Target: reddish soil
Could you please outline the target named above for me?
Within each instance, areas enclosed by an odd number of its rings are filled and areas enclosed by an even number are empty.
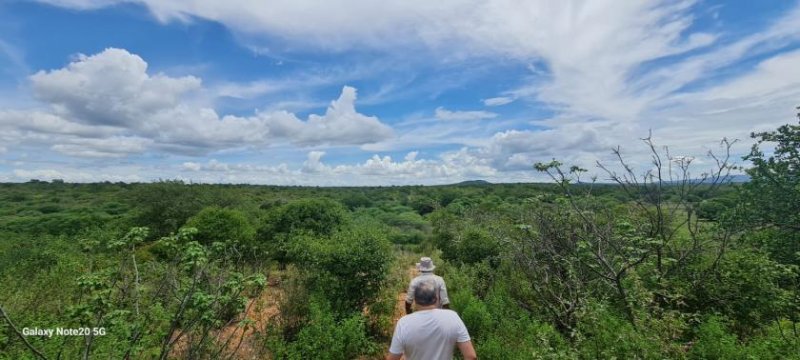
[[[216,337],[218,345],[224,345],[225,349],[219,355],[219,359],[259,359],[264,357],[259,354],[260,347],[256,342],[257,338],[254,334],[265,334],[270,321],[280,313],[277,304],[281,290],[271,282],[269,286],[257,298],[249,300],[245,312],[236,319],[210,335]],[[188,335],[181,338],[173,347],[170,358],[184,358],[189,339]]]
[[[396,325],[400,318],[402,318],[405,314],[405,309],[406,291],[404,290],[398,294],[393,318],[392,333]],[[413,266],[407,269],[405,281],[404,283],[406,284],[417,275],[417,269]],[[401,357],[401,360],[406,359],[403,357]]]

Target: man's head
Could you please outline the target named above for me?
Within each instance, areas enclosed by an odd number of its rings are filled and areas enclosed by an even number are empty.
[[[433,281],[429,280],[425,280],[418,283],[414,289],[414,300],[417,306],[429,306],[437,304],[438,300],[438,295],[436,289],[436,285]]]

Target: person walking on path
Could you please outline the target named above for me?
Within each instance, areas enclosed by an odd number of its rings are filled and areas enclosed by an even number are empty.
[[[403,316],[396,325],[386,360],[400,360],[404,355],[406,360],[449,360],[453,358],[454,350],[457,346],[464,360],[476,360],[477,356],[471,341],[467,328],[457,313],[451,310],[439,308],[438,285],[431,279],[423,279],[415,283],[413,295],[417,308],[416,312]]]
[[[415,288],[421,281],[430,280],[435,284],[437,295],[440,301],[437,305],[438,308],[449,309],[449,300],[445,282],[443,278],[432,273],[435,267],[430,257],[422,257],[417,265],[417,268],[421,274],[412,279],[407,290],[405,305],[406,314],[410,314],[413,312],[412,305],[414,300]]]

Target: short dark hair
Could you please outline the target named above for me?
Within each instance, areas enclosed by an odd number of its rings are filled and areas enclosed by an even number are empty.
[[[435,304],[437,301],[437,291],[436,284],[432,281],[426,280],[418,283],[414,290],[414,301],[420,306],[427,306]]]

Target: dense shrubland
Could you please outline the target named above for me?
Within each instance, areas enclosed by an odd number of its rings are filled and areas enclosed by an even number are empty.
[[[552,161],[535,165],[537,170],[552,177],[553,184],[472,184],[430,187],[322,188],[186,184],[175,180],[148,184],[71,184],[36,181],[24,184],[0,184],[0,302],[4,316],[0,334],[0,358],[222,358],[236,356],[242,340],[224,329],[252,329],[246,345],[251,354],[259,357],[344,359],[380,357],[389,339],[398,293],[405,289],[408,269],[420,254],[434,256],[438,273],[447,279],[452,305],[468,326],[480,356],[487,359],[586,358],[800,359],[800,125],[787,125],[772,132],[754,134],[757,143],[744,159],[751,181],[742,185],[725,182],[736,161],[727,155],[728,142],[706,160],[711,170],[674,156],[645,138],[644,146],[652,154],[652,171],[636,174],[618,152],[618,164],[600,164],[600,173],[614,184],[600,184],[581,177],[586,170]],[[105,336],[40,338],[17,336],[22,327],[58,327],[105,327]],[[275,298],[278,316],[267,319],[242,318],[261,297]],[[257,321],[267,321],[266,329],[255,329]]]

